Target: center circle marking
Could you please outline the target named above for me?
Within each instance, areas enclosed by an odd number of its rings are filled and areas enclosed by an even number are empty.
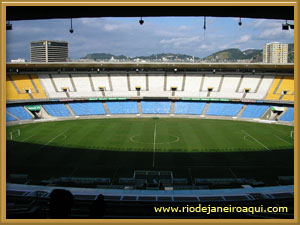
[[[175,138],[175,140],[167,142],[155,142],[155,144],[169,144],[174,143],[179,141],[179,137],[174,135],[163,135],[166,136],[170,136],[174,138]],[[143,135],[135,135],[130,137],[130,141],[140,144],[154,144],[154,142],[149,142],[151,143],[147,142],[136,141],[135,138]]]

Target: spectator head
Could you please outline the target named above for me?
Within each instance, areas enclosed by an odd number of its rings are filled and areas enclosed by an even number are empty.
[[[50,197],[50,208],[51,218],[58,219],[68,218],[69,217],[71,213],[71,209],[73,205],[74,199],[74,198],[71,192],[67,190],[61,189],[55,189],[51,192]]]

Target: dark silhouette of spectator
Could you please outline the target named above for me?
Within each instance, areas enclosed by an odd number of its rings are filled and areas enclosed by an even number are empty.
[[[104,196],[101,194],[99,195],[98,195],[96,200],[94,201],[93,202],[90,208],[90,218],[97,219],[103,218],[103,217],[105,214],[106,209],[106,205],[104,200]]]
[[[55,189],[51,192],[50,197],[50,208],[51,218],[56,219],[65,219],[70,217],[71,213],[71,209],[73,205],[74,199],[74,198],[71,192],[67,190],[61,189]]]

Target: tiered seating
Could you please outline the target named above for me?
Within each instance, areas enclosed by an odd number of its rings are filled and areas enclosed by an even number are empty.
[[[221,76],[219,75],[206,75],[204,79],[204,81],[202,89],[203,92],[207,92],[209,87],[212,87],[213,88],[213,92],[216,92],[217,91],[221,81]]]
[[[280,80],[281,80],[281,76],[276,76],[271,88],[270,89],[266,97],[266,99],[271,100],[279,100],[279,99],[281,95],[279,92],[279,95],[276,91],[276,93],[274,93],[279,84]],[[278,87],[277,91],[279,89]]]
[[[150,75],[148,76],[149,82],[149,89],[150,93],[152,90],[154,93],[152,94],[155,94],[155,90],[156,91],[163,91],[164,85],[163,87],[164,83],[164,75],[160,74],[156,74],[158,75]]]
[[[36,91],[32,91],[32,93],[31,93],[33,97],[33,98],[38,99],[40,99],[47,98],[46,94],[44,92],[43,88],[40,83],[40,81],[39,81],[37,76],[35,75],[31,75],[32,80],[34,83],[38,91],[38,94]]]
[[[27,120],[32,119],[32,116],[25,110],[23,106],[10,106],[6,108],[7,111],[17,117],[22,120]]]
[[[138,74],[136,75],[130,74],[130,85],[131,91],[136,90],[137,85],[138,86],[141,88],[141,91],[145,91],[146,89],[146,75],[144,74]]]
[[[28,75],[11,75],[11,77],[13,80],[15,84],[21,93],[26,93],[26,90],[30,89],[32,91],[30,92],[35,92],[35,91],[34,87]]]
[[[75,91],[71,82],[71,80],[68,74],[55,74],[51,77],[53,77],[53,80],[58,90],[58,91],[62,91],[63,88],[69,88],[67,89],[71,92]]]
[[[167,78],[166,88],[167,90],[171,90],[171,87],[177,87],[177,90],[181,90],[182,89],[183,75],[168,75]]]
[[[176,93],[176,96],[189,97],[199,97],[199,91],[202,78],[202,75],[198,74],[200,75],[187,75],[185,81],[185,87],[184,92],[180,92]]]
[[[111,114],[138,114],[138,109],[137,102],[133,101],[128,101],[124,102],[120,101],[115,102],[116,101],[112,102],[106,102],[108,109]]]
[[[294,121],[294,108],[291,107],[289,108],[288,109],[280,119],[280,120],[289,122]]]
[[[207,109],[206,115],[226,116],[236,116],[241,109],[242,109],[243,105],[243,104],[225,103],[210,103],[208,110]]]
[[[74,113],[79,116],[88,115],[101,115],[106,114],[103,106],[101,102],[89,102],[85,103],[70,103],[68,104]]]
[[[288,91],[287,94],[285,94],[281,100],[286,101],[294,101],[294,78],[292,77],[287,77],[289,78],[285,78],[282,82],[277,92],[283,93],[281,92],[286,91]]]
[[[15,100],[30,99],[30,98],[29,94],[25,93],[19,94],[14,86],[13,87],[12,80],[11,82],[7,76],[6,78],[6,99],[9,100]]]
[[[240,79],[240,77],[234,76],[225,76],[222,83],[221,87],[220,92],[212,92],[210,96],[212,97],[223,98],[241,98],[243,95],[243,93],[236,93],[236,90],[238,86]],[[217,91],[218,86],[217,85],[214,89],[214,91]]]
[[[141,101],[142,113],[145,114],[166,114],[170,113],[171,102],[169,101]]]
[[[266,111],[269,107],[270,106],[262,105],[248,105],[243,114],[242,115],[243,118],[258,118],[262,116]]]
[[[204,108],[206,104],[205,102],[177,102],[175,103],[174,114],[194,114],[198,115],[202,114]]]
[[[10,115],[8,114],[6,114],[6,120],[7,122],[12,121],[16,121],[16,119]]]
[[[53,84],[52,84],[50,76],[47,74],[42,74],[38,76],[45,89],[45,91],[51,99],[52,98],[57,98],[62,97],[66,98],[66,93],[62,92],[62,90],[57,90],[61,92],[56,92],[56,91]],[[53,80],[56,79],[55,77]]]
[[[36,75],[31,75],[31,79],[29,75],[11,75],[11,77],[17,88],[20,92],[19,94],[8,77],[6,78],[7,98],[8,100],[27,99],[31,99],[30,95],[26,92],[26,90],[30,90],[30,92],[33,98],[38,99],[42,99],[46,98],[46,96],[42,87]]]
[[[272,83],[274,79],[274,77],[272,76],[264,76],[258,88],[256,93],[254,93],[258,85],[259,79],[258,79],[251,77],[244,77],[244,78],[239,91],[243,91],[246,88],[250,88],[250,91],[246,96],[247,99],[264,99],[267,94]],[[257,85],[255,85],[255,81],[257,81]]]
[[[64,104],[43,104],[43,106],[48,113],[52,116],[61,117],[65,117],[70,116],[70,114],[68,110]]]

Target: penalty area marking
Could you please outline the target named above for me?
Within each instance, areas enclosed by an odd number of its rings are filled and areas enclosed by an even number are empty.
[[[39,149],[41,149],[49,144],[58,137],[60,136],[64,136],[64,139],[66,139],[66,135],[62,135],[70,129],[71,128],[68,128],[53,138],[45,144]]]
[[[254,140],[268,150],[270,151],[272,151],[268,148],[263,144],[249,134],[245,131],[244,130],[240,130],[243,132]]]
[[[290,145],[292,145],[292,144],[285,140],[276,135],[273,135],[276,137],[286,143]]]
[[[135,135],[130,137],[130,141],[135,143],[142,144],[149,144],[153,145],[154,143],[154,142],[144,142],[136,141],[135,138],[143,135]],[[155,145],[160,144],[171,144],[179,141],[179,137],[174,135],[167,135],[175,138],[175,140],[174,141],[166,142],[156,142],[156,138],[155,137]],[[156,134],[154,135],[156,136]]]

